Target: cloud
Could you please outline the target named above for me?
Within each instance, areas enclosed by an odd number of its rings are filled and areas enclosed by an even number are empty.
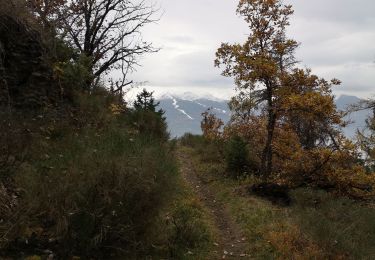
[[[246,24],[235,12],[238,1],[232,0],[158,0],[164,11],[161,21],[144,29],[144,38],[162,48],[159,53],[147,55],[139,62],[144,65],[133,74],[135,81],[148,81],[149,86],[159,89],[198,90],[206,89],[212,92],[219,92],[226,88],[227,93],[233,89],[233,80],[225,78],[220,75],[220,70],[214,67],[215,52],[222,42],[236,43],[244,41],[248,32]],[[288,31],[289,36],[302,43],[296,53],[297,59],[302,61],[300,66],[306,66],[312,68],[314,73],[327,78],[340,78],[344,84],[335,93],[358,94],[362,96],[374,94],[375,74],[374,62],[375,58],[375,18],[374,14],[375,6],[375,0],[318,0],[312,1],[284,0],[294,6],[295,13],[291,20],[291,25]]]

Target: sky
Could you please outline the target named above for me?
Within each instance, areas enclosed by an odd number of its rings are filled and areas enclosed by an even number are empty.
[[[189,92],[199,95],[205,95],[209,94],[219,98],[229,99],[234,94],[234,86],[233,79],[222,77],[220,69],[214,67],[215,52],[220,46],[222,42],[235,43],[243,43],[250,32],[244,20],[235,13],[238,0],[154,0],[160,11],[161,19],[157,23],[149,25],[143,31],[143,39],[151,42],[161,50],[157,53],[148,54],[139,60],[141,65],[131,76],[137,82],[142,82],[141,86],[155,91],[156,96],[166,92],[174,94]],[[375,96],[375,0],[285,0],[284,3],[293,5],[295,12],[291,19],[291,25],[288,29],[288,36],[294,39],[301,44],[296,53],[296,57],[300,62],[299,67],[311,68],[314,74],[327,79],[338,78],[343,82],[342,86],[335,88],[334,92],[336,96],[344,94],[366,98]]]

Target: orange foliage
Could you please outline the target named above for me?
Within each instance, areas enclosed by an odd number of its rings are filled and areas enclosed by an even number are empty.
[[[201,127],[204,137],[208,139],[209,140],[213,140],[220,139],[222,136],[221,128],[222,128],[224,124],[222,120],[216,117],[215,114],[211,113],[210,109],[209,109],[203,113],[202,114],[203,119],[201,123]]]
[[[374,178],[366,174],[364,168],[360,163],[359,148],[343,136],[341,129],[346,123],[343,119],[343,114],[337,110],[332,92],[333,87],[342,84],[338,79],[328,81],[312,74],[310,69],[297,69],[294,53],[299,44],[286,36],[286,28],[289,24],[289,18],[293,13],[292,6],[284,5],[282,0],[240,0],[237,12],[248,24],[250,32],[246,42],[242,44],[231,44],[223,43],[217,51],[215,65],[223,68],[222,76],[234,78],[238,94],[229,103],[233,118],[221,134],[220,130],[223,123],[208,113],[203,114],[202,130],[209,139],[220,138],[227,140],[232,136],[239,136],[248,142],[250,154],[257,157],[253,161],[259,162],[262,176],[266,181],[273,181],[293,186],[310,185],[332,190],[355,197],[363,197],[372,194],[368,192],[374,185]]]
[[[297,226],[291,225],[280,224],[275,227],[272,227],[272,230],[266,234],[266,237],[270,243],[274,246],[281,255],[278,259],[296,259],[294,260],[302,259],[324,259],[325,257],[323,250],[319,246],[315,244],[305,236]]]

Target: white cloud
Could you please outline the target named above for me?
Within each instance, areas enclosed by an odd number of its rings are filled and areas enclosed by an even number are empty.
[[[158,23],[145,28],[144,39],[151,41],[162,49],[159,53],[148,55],[140,61],[143,65],[133,76],[136,81],[148,81],[148,86],[159,91],[164,90],[171,92],[197,91],[201,92],[232,94],[233,80],[220,76],[220,70],[214,67],[215,52],[222,42],[243,42],[248,32],[245,22],[235,14],[237,0],[158,0],[164,11],[164,15]],[[375,59],[375,19],[374,15],[375,1],[371,0],[317,0],[313,1],[284,0],[294,5],[295,13],[291,21],[291,25],[288,31],[291,37],[302,43],[296,54],[297,58],[302,61],[301,66],[311,67],[314,73],[327,78],[340,78],[344,84],[334,93],[356,94],[363,96],[375,94],[375,68],[372,63]]]

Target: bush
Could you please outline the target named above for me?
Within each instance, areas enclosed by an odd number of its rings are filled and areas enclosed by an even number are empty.
[[[248,161],[249,154],[246,142],[244,142],[242,138],[238,136],[233,136],[228,142],[226,146],[225,154],[225,158],[227,166],[227,169],[230,174],[235,177],[238,177],[243,174],[247,173],[249,166],[249,159]]]
[[[127,124],[130,116],[124,108],[118,113],[111,110],[111,105],[116,104],[117,98],[99,87],[89,95],[82,93],[75,96],[75,106],[65,109],[48,109],[28,114],[21,113],[17,118],[14,113],[2,128],[7,131],[1,133],[1,149],[5,148],[6,156],[0,156],[1,169],[0,190],[0,205],[10,204],[0,214],[2,221],[0,225],[0,241],[1,251],[9,253],[29,252],[35,254],[46,249],[52,250],[59,257],[66,257],[76,255],[85,257],[124,256],[132,258],[148,254],[154,240],[150,235],[153,231],[164,205],[169,202],[176,188],[177,169],[172,148],[164,139],[154,138],[153,131],[161,133],[164,128],[155,127],[146,134],[135,130],[133,125]],[[1,182],[6,176],[11,180],[8,187],[3,187]]]
[[[196,148],[199,146],[204,146],[205,142],[206,144],[204,137],[201,135],[195,135],[190,133],[187,133],[182,136],[179,140],[182,145],[194,148]]]
[[[128,253],[139,252],[148,230],[155,220],[168,196],[174,188],[174,180],[177,172],[173,156],[162,144],[152,143],[140,136],[131,136],[121,129],[111,129],[99,134],[94,131],[87,131],[81,134],[67,136],[55,143],[42,145],[31,162],[22,166],[16,177],[17,186],[22,190],[22,207],[25,211],[21,221],[26,225],[17,232],[27,238],[26,230],[43,230],[48,231],[48,239],[58,239],[60,245],[57,249],[61,256],[74,254],[88,256],[112,253]],[[42,233],[39,239],[43,239]]]
[[[187,133],[179,139],[180,143],[185,146],[195,149],[196,152],[200,155],[200,159],[205,162],[213,162],[211,163],[221,162],[223,159],[223,153],[222,144],[220,143],[216,140],[212,140],[208,139],[201,135],[194,135],[190,133]]]
[[[20,16],[28,14],[22,1],[12,1],[0,0],[3,7],[0,12],[6,14],[1,23],[6,43],[11,40],[7,50],[0,43],[0,56],[8,57],[6,62],[14,60],[7,72],[10,76],[0,77],[0,83],[8,87],[0,96],[0,256],[22,258],[25,254],[38,254],[49,249],[60,259],[76,255],[86,258],[122,257],[132,259],[147,255],[153,244],[150,236],[164,205],[170,200],[176,187],[177,170],[172,147],[166,143],[168,136],[162,111],[126,108],[121,94],[115,94],[99,84],[87,85],[92,82],[91,58],[83,56],[47,32],[45,38],[40,27],[35,25],[37,19]],[[22,87],[19,81],[29,74],[31,78]],[[0,71],[4,62],[0,58]]]

